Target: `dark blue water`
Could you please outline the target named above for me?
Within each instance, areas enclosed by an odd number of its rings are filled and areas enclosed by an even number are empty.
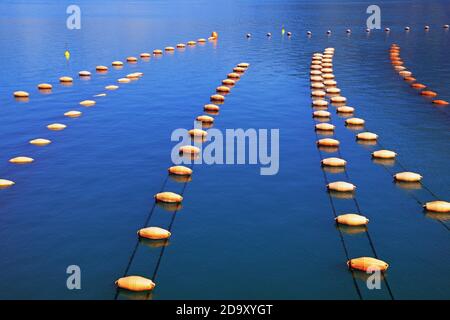
[[[151,295],[119,293],[119,299],[253,298],[290,299],[358,299],[332,213],[317,152],[310,105],[309,66],[312,53],[335,46],[334,71],[339,88],[371,131],[380,135],[381,146],[397,151],[401,165],[424,176],[424,184],[442,199],[450,200],[450,176],[448,172],[450,110],[436,107],[413,91],[392,69],[387,51],[393,41],[401,46],[403,60],[418,80],[439,93],[442,99],[450,100],[449,33],[440,26],[450,22],[450,9],[448,1],[380,1],[382,25],[393,29],[389,35],[379,30],[365,34],[368,1],[232,1],[218,4],[210,1],[132,1],[78,1],[82,11],[82,30],[68,30],[65,26],[67,2],[7,1],[0,8],[0,129],[0,178],[16,181],[16,186],[0,191],[0,266],[1,298],[114,299],[114,281],[124,274],[136,244],[136,233],[152,210],[154,194],[160,191],[166,179],[173,145],[169,137],[175,128],[190,128],[215,89],[237,63],[248,62],[252,65],[228,96],[213,127],[220,129],[233,128],[280,129],[280,172],[273,176],[260,176],[258,165],[195,165],[193,179],[185,186],[183,208],[175,214],[155,206],[151,224],[167,227],[173,221],[172,238],[164,250],[155,279],[157,286]],[[413,196],[424,202],[434,199],[427,190],[406,190],[393,183],[389,172],[369,158],[374,146],[361,146],[330,107],[351,182],[358,186],[356,196],[363,214],[371,219],[369,230],[379,257],[391,264],[386,276],[396,299],[450,298],[449,216],[425,214]],[[182,42],[208,36],[214,30],[219,31],[220,40],[162,56],[101,75],[95,74],[95,66]],[[139,243],[127,273],[152,277],[162,248],[153,243]],[[144,77],[96,99],[95,107],[85,108],[77,103],[104,91],[103,87],[134,71],[144,72]],[[364,233],[346,236],[351,257],[371,254]],[[81,290],[66,289],[66,267],[79,264],[82,272]],[[7,162],[20,154],[35,158],[34,164],[19,166]],[[42,149],[28,144],[28,140],[40,137],[51,139],[54,143]],[[40,95],[35,86],[43,81],[55,85],[51,95]],[[32,95],[27,103],[14,101],[12,91],[27,90]],[[363,299],[389,299],[386,290],[373,292],[363,291]],[[164,190],[181,192],[184,184],[168,179]],[[57,121],[69,125],[65,131],[48,131],[46,125]],[[59,76],[74,76],[74,84],[68,88],[58,84]],[[74,109],[84,112],[79,119],[67,119],[62,113]],[[87,69],[94,73],[90,80],[79,80],[76,72]],[[294,34],[290,39],[280,35],[281,25]],[[62,55],[67,48],[72,52],[69,64]],[[358,275],[357,284],[364,286],[364,276]],[[310,40],[304,35],[308,29],[314,33]],[[402,30],[407,24],[413,29],[408,34]],[[334,33],[328,38],[324,32],[330,28]],[[354,30],[350,37],[344,33],[347,28]],[[422,30],[425,24],[432,26],[429,32]],[[264,34],[273,32],[271,40]]]

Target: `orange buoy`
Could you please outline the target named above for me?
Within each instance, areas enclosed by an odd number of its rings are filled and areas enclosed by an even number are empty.
[[[402,71],[401,72],[400,70],[399,75],[405,78],[406,77],[410,77],[412,76],[412,72],[404,70]]]
[[[429,90],[423,90],[425,91],[421,91],[420,94],[424,96],[434,97],[437,96],[437,93],[433,91]]]
[[[314,70],[314,69],[310,71],[310,75],[314,75],[318,76],[322,75],[322,71],[318,70]]]
[[[326,93],[325,91],[321,90],[314,90],[311,92],[311,96],[316,97],[325,97]]]
[[[332,98],[330,99],[332,103],[345,103],[347,99],[345,98],[347,97],[339,96],[332,96],[334,97],[330,97]]]
[[[233,72],[240,73],[244,73],[246,70],[246,68],[236,67],[234,67],[233,70]]]
[[[173,51],[176,49],[174,47],[168,46],[167,48],[166,46],[164,50],[167,51]]]
[[[4,179],[0,179],[0,189],[4,189],[12,186],[16,183],[10,180]]]
[[[231,79],[224,79],[223,81],[222,79],[222,83],[223,85],[227,85],[231,86],[235,85],[235,81]]]
[[[215,94],[211,96],[210,99],[212,101],[217,101],[222,102],[226,99],[225,98],[223,95],[217,94]]]
[[[15,91],[14,93],[14,97],[21,98],[27,98],[29,97],[29,93],[25,91]]]
[[[338,85],[336,84],[338,83],[334,80],[325,80],[323,83],[324,85],[330,87]]]
[[[377,150],[372,153],[372,157],[374,158],[385,159],[393,159],[395,158],[397,154],[395,152],[388,150]]]
[[[321,164],[324,166],[338,167],[342,167],[346,165],[346,160],[340,158],[334,157],[329,157],[331,158],[326,158],[321,161]]]
[[[197,43],[205,43],[206,41],[207,40],[203,38],[199,38],[197,41]]]
[[[328,102],[326,100],[320,99],[315,99],[317,100],[313,100],[312,105],[318,107],[323,107],[328,106]]]
[[[226,86],[220,86],[216,88],[216,92],[222,92],[226,93],[230,92],[230,88]]]
[[[322,68],[322,66],[320,65],[311,65],[310,68],[312,70],[321,70]]]
[[[360,226],[367,225],[369,221],[370,220],[361,215],[355,214],[343,214],[335,218],[336,223],[352,226]]]
[[[322,146],[328,146],[335,147],[339,146],[340,142],[338,140],[329,138],[325,138],[317,141],[317,145]]]
[[[240,63],[236,66],[244,68],[247,68],[251,65],[248,63],[243,62],[241,63]]]
[[[394,175],[394,179],[398,181],[409,182],[417,182],[421,180],[422,178],[423,177],[419,174],[412,172],[402,172]]]
[[[79,104],[83,106],[90,107],[88,106],[92,106],[96,104],[96,101],[92,100],[84,100],[79,103]]]
[[[179,175],[191,175],[193,171],[192,169],[185,166],[182,166],[178,165],[176,166],[171,166],[168,170],[168,171],[170,174]]]
[[[201,115],[196,117],[196,120],[201,122],[204,123],[212,123],[214,122],[214,118],[210,116],[205,115]]]
[[[104,87],[106,88],[104,89],[109,90],[115,90],[119,88],[119,86],[115,85],[109,85]]]
[[[352,113],[354,112],[354,108],[349,106],[341,106],[336,109],[338,113]]]
[[[154,286],[155,288],[155,284],[152,280],[139,276],[126,276],[128,277],[123,277],[118,279],[115,283],[118,287],[122,289],[126,289],[132,291],[148,291],[153,290]]]
[[[351,269],[359,270],[367,272],[368,270],[372,270],[372,271],[376,270],[385,271],[388,269],[389,265],[385,262],[381,260],[375,258],[369,257],[361,257],[357,258],[351,259],[347,262],[348,267]]]
[[[335,126],[331,124],[327,123],[319,123],[315,125],[315,129],[317,130],[332,131],[334,130]]]
[[[29,141],[30,144],[38,146],[45,146],[51,143],[51,141],[47,139],[39,138],[38,139],[34,139]]]
[[[346,119],[345,122],[346,125],[362,125],[366,122],[363,119],[359,118],[348,118],[350,119]]]
[[[20,157],[15,157],[9,160],[10,163],[19,164],[28,164],[33,162],[34,160],[34,159],[29,157],[23,156],[18,156]]]
[[[313,113],[313,117],[323,117],[327,118],[331,116],[330,112],[323,110],[317,110],[319,111],[314,111]]]
[[[311,88],[318,89],[322,89],[326,86],[322,83],[318,82],[313,82],[315,83],[311,83]]]
[[[65,83],[72,83],[73,81],[73,79],[72,78],[67,76],[62,76],[64,77],[60,77],[59,80],[60,82]]]
[[[55,124],[51,124],[46,127],[50,130],[57,131],[64,130],[67,126],[63,124],[57,123],[53,123]]]
[[[220,107],[214,104],[207,104],[204,106],[204,110],[207,111],[219,111],[220,108],[218,108]]]
[[[103,72],[104,72],[108,71],[108,67],[106,66],[98,65],[100,66],[96,66],[96,71]]]
[[[425,209],[429,211],[435,212],[446,213],[450,212],[450,202],[438,200],[436,201],[427,202],[424,206]]]
[[[191,46],[195,46],[196,45],[196,41],[189,41],[188,40],[187,45]]]
[[[311,76],[310,79],[310,81],[315,82],[322,82],[323,80],[322,76]]]
[[[447,105],[450,103],[444,100],[433,100],[433,104],[442,105]]]
[[[74,117],[78,117],[81,116],[82,113],[79,111],[69,111],[65,113],[64,112],[64,116],[74,118]]]
[[[378,136],[379,135],[369,132],[362,132],[357,134],[357,139],[362,140],[377,140]]]
[[[411,84],[411,87],[418,89],[421,89],[426,88],[426,85],[419,83],[415,83]]]
[[[151,56],[151,54],[147,52],[144,52],[140,54],[140,57],[146,59],[150,58]]]
[[[156,55],[162,55],[162,53],[163,53],[161,49],[155,49],[154,51],[153,49],[153,54]]]
[[[80,71],[79,74],[80,77],[89,77],[91,76],[91,72],[87,71]]]
[[[123,62],[121,61],[113,61],[112,64],[112,66],[119,67],[123,66]]]
[[[402,71],[407,69],[403,66],[394,66],[394,69],[397,71]]]
[[[194,137],[203,137],[207,136],[207,132],[203,130],[199,129],[195,129],[197,128],[193,129],[192,129],[188,131],[189,134]]]
[[[214,30],[211,34],[211,37],[217,39],[218,37],[218,33],[215,31]]]
[[[333,69],[331,68],[323,68],[322,67],[321,72],[325,74],[332,73],[333,71]]]
[[[405,76],[404,79],[405,81],[412,82],[416,81],[417,79],[411,76]]]
[[[335,181],[337,182],[332,182],[327,185],[327,189],[332,191],[343,192],[351,192],[355,190],[356,188],[356,186],[350,183],[341,181]]]
[[[185,145],[187,146],[182,146],[179,148],[179,152],[183,154],[198,154],[200,151],[201,150],[197,147],[189,145]]]
[[[335,87],[329,87],[331,88],[327,88],[326,91],[329,94],[338,94],[342,91],[339,88]]]
[[[155,196],[156,201],[172,203],[178,203],[182,202],[183,198],[181,195],[171,192],[160,192],[162,193],[157,193]]]
[[[138,59],[136,57],[132,56],[128,57],[127,56],[126,61],[129,62],[133,63],[137,62]]]
[[[232,79],[239,79],[240,77],[241,76],[237,73],[233,72],[231,74],[230,72],[227,76],[227,78]]]
[[[42,84],[38,84],[38,89],[41,90],[50,90],[52,89],[52,85],[47,83],[40,83]]]
[[[171,232],[162,228],[158,227],[147,227],[145,228],[139,229],[137,233],[140,237],[155,240],[167,239],[171,236]]]
[[[184,43],[180,43],[175,46],[178,48],[185,48],[186,45]]]

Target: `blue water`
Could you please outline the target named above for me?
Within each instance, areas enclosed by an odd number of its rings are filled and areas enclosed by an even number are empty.
[[[403,82],[390,66],[388,52],[391,43],[400,44],[403,59],[416,78],[440,94],[440,98],[450,101],[449,33],[440,26],[450,23],[449,1],[380,1],[382,25],[393,29],[389,35],[380,30],[365,34],[366,9],[371,1],[209,1],[78,1],[82,11],[82,30],[68,30],[65,26],[67,1],[5,1],[0,8],[0,151],[0,178],[15,180],[16,186],[0,191],[0,278],[2,299],[113,299],[116,293],[114,281],[124,274],[136,243],[136,233],[153,209],[153,195],[161,190],[170,165],[171,133],[176,128],[190,128],[215,89],[237,63],[248,62],[252,65],[228,96],[213,127],[220,129],[233,128],[280,129],[280,172],[275,176],[260,176],[258,165],[195,165],[192,181],[185,185],[183,206],[173,221],[172,236],[162,255],[156,278],[157,287],[151,295],[120,292],[118,299],[212,299],[217,298],[258,299],[358,299],[330,206],[315,141],[310,103],[309,66],[312,53],[335,46],[334,71],[340,89],[371,131],[380,135],[380,144],[399,153],[400,164],[423,175],[425,185],[442,199],[450,200],[448,165],[450,154],[450,108],[434,106]],[[331,108],[342,155],[348,162],[347,174],[358,188],[356,195],[362,213],[370,218],[370,234],[379,257],[391,264],[386,276],[396,299],[450,299],[449,216],[426,215],[411,194],[423,201],[434,200],[426,190],[406,190],[394,184],[388,171],[371,161],[370,152],[374,147],[360,145]],[[219,41],[168,54],[100,75],[95,73],[95,66],[182,42],[208,36],[214,30],[219,31]],[[147,242],[139,244],[127,273],[152,277],[162,247]],[[103,91],[104,86],[133,71],[143,71],[144,77],[96,99],[95,107],[85,108],[77,103]],[[371,255],[364,233],[345,236],[351,256]],[[66,289],[66,267],[73,264],[81,266],[81,290]],[[155,206],[151,223],[167,227],[174,213]],[[7,162],[20,154],[35,158],[34,164],[19,166]],[[28,144],[28,140],[39,137],[50,138],[54,143],[41,149]],[[363,299],[388,299],[385,290],[363,291]],[[43,81],[54,84],[52,95],[40,95],[35,86]],[[27,103],[13,100],[12,91],[27,90],[32,95]],[[69,125],[65,131],[48,131],[45,126],[56,121]],[[181,192],[184,184],[168,179],[165,190]],[[74,85],[66,88],[58,84],[59,76],[74,76]],[[79,80],[76,72],[87,69],[94,73],[90,80]],[[84,112],[80,118],[68,119],[62,113],[74,109]],[[281,24],[294,35],[290,38],[280,36]],[[67,48],[72,52],[69,64],[62,55]],[[364,277],[358,274],[357,283],[364,287]],[[402,30],[407,24],[413,29],[408,34]],[[432,26],[429,32],[422,30],[425,24]],[[334,31],[329,38],[324,34],[327,29]],[[311,38],[304,36],[307,30],[314,32]],[[344,34],[347,28],[354,30],[351,35]]]

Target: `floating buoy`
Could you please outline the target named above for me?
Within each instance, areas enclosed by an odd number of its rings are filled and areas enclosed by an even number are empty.
[[[50,130],[56,131],[63,130],[67,127],[67,126],[63,124],[57,123],[53,123],[55,124],[51,124],[46,127]]]
[[[322,76],[311,76],[310,79],[310,81],[318,82],[322,82],[323,80]]]
[[[385,159],[393,159],[395,158],[397,154],[395,152],[388,150],[377,150],[372,153],[372,157],[374,158]]]
[[[327,88],[326,91],[327,93],[332,94],[338,94],[342,91],[338,88],[334,87],[329,87],[331,88]]]
[[[450,103],[444,100],[433,100],[433,102],[432,100],[433,104],[442,105],[447,105]]]
[[[201,115],[196,117],[196,120],[201,122],[204,123],[212,123],[214,122],[214,118],[210,116],[205,115]]]
[[[334,97],[330,97],[332,98],[330,99],[332,103],[345,103],[347,99],[345,97],[341,96],[332,96]]]
[[[416,81],[416,78],[415,78],[411,76],[405,76],[404,79],[405,81],[412,82]]]
[[[393,68],[397,71],[402,71],[407,69],[403,66],[398,65]]]
[[[180,153],[185,154],[198,154],[200,151],[201,150],[197,147],[189,145],[185,145],[187,146],[181,146],[179,150]]]
[[[317,65],[321,66],[322,64],[321,60],[314,60],[310,63],[313,65]]]
[[[219,111],[220,108],[218,108],[220,107],[214,104],[207,104],[204,106],[204,110],[207,111]]]
[[[329,35],[331,34],[331,30],[327,30],[326,34],[327,32],[327,35]]]
[[[312,34],[312,32],[311,31],[307,31],[306,35],[307,34],[309,36],[313,35]]]
[[[326,86],[330,86],[328,87],[335,86],[337,85],[337,82],[334,80],[326,80],[322,83]]]
[[[326,93],[325,91],[321,90],[313,90],[311,93],[312,96],[315,97],[325,97]]]
[[[108,67],[106,66],[98,65],[100,66],[96,66],[96,71],[103,72],[104,72],[108,71]]]
[[[218,33],[215,31],[214,30],[211,34],[211,37],[217,39],[218,37]]]
[[[379,135],[369,132],[362,132],[357,134],[357,139],[362,140],[377,140],[378,136]]]
[[[38,139],[34,139],[29,141],[30,144],[38,146],[45,146],[51,143],[51,141],[47,139],[39,138]]]
[[[352,33],[351,32],[351,29],[347,29],[346,32],[348,34]]]
[[[250,38],[251,36],[250,32],[249,34],[248,32],[246,35],[247,38]]]
[[[87,71],[80,71],[79,74],[80,77],[89,77],[91,76],[91,72]]]
[[[216,88],[216,92],[222,92],[226,93],[230,92],[230,88],[226,86],[220,86]]]
[[[207,40],[203,38],[199,38],[197,41],[197,43],[205,43],[206,41]]]
[[[16,157],[9,160],[10,163],[19,164],[28,164],[33,162],[34,160],[34,159],[29,157],[23,156],[18,156],[20,157]]]
[[[317,141],[317,145],[322,146],[328,146],[335,147],[339,146],[340,142],[338,140],[329,138],[325,138]]]
[[[188,131],[189,134],[194,137],[203,137],[207,136],[207,132],[203,130],[199,129],[195,129],[197,128],[193,129],[192,129]]]
[[[411,28],[408,26],[407,25],[404,29],[406,30],[404,31],[410,31]]]
[[[335,181],[337,182],[332,182],[327,185],[328,190],[340,192],[351,192],[355,190],[356,188],[356,186],[350,183],[341,181]]]
[[[427,90],[423,90],[425,91],[421,91],[420,94],[424,96],[434,97],[437,96],[437,93],[433,91]]]
[[[214,102],[215,101],[223,102],[225,99],[226,98],[222,95],[217,94],[213,95],[210,98],[210,100]]]
[[[429,30],[430,28],[427,24],[424,28],[425,30]]]
[[[354,112],[354,108],[349,106],[341,106],[336,109],[338,113],[352,113]]]
[[[317,130],[332,131],[334,130],[335,126],[333,124],[325,123],[319,123],[315,125],[315,129]]]
[[[96,104],[96,101],[92,100],[84,100],[79,103],[80,105],[88,107],[88,106],[92,106]]]
[[[52,89],[52,85],[47,83],[40,83],[42,84],[38,84],[38,89],[41,90],[50,90]]]
[[[366,33],[370,33],[372,31],[368,28],[366,28]]]
[[[224,79],[223,81],[222,79],[222,84],[231,86],[235,85],[235,81],[231,79]]]
[[[64,77],[60,77],[59,80],[60,82],[65,83],[72,83],[73,81],[73,79],[72,78],[67,76],[62,76]]]
[[[81,116],[82,113],[79,111],[69,111],[65,113],[64,112],[64,116],[74,118],[74,117],[78,117]]]
[[[128,57],[127,56],[126,61],[129,62],[133,63],[137,62],[138,59],[136,57],[132,56]]]
[[[329,157],[331,158],[326,158],[321,161],[322,165],[327,166],[337,167],[341,167],[345,166],[347,162],[343,159],[335,157]]]
[[[369,221],[370,220],[361,215],[355,214],[344,214],[336,217],[335,220],[337,223],[352,226],[360,226],[367,225]]]
[[[292,36],[292,32],[287,32],[287,36],[290,37]]]
[[[16,183],[15,182],[5,179],[0,179],[0,189],[4,189],[12,186]]]
[[[112,64],[112,66],[119,67],[123,66],[123,62],[121,61],[113,61]],[[141,55],[142,57],[142,54]]]
[[[316,99],[318,100],[313,100],[312,104],[313,106],[322,107],[328,106],[328,102],[326,100],[320,99]]]
[[[180,43],[175,46],[178,48],[184,48],[187,46],[183,43]]]
[[[236,67],[234,69],[233,67],[233,72],[240,73],[244,73],[246,70],[246,68]]]
[[[176,165],[178,166],[173,166],[168,169],[168,171],[170,174],[179,175],[191,175],[193,171],[192,169],[185,166]]]
[[[322,89],[326,86],[322,83],[316,82],[315,83],[311,83],[311,88],[318,89]]]
[[[347,262],[348,268],[367,272],[369,270],[373,271],[377,270],[381,271],[385,271],[388,269],[389,265],[385,262],[381,260],[375,258],[369,257],[361,257],[357,258],[351,259]]]
[[[411,182],[417,182],[421,180],[422,178],[423,177],[419,174],[412,172],[402,172],[394,175],[394,179],[398,181]]]
[[[163,53],[161,49],[155,49],[154,51],[153,49],[153,54],[156,55],[162,55],[162,53]]]
[[[104,89],[109,90],[115,90],[119,88],[119,86],[115,85],[109,85],[104,87],[106,88]]]
[[[15,91],[14,93],[14,97],[19,98],[27,98],[29,97],[29,93],[25,91]]]
[[[239,79],[240,77],[241,76],[237,73],[233,72],[231,74],[230,72],[227,76],[227,78],[234,79]]]
[[[321,70],[322,68],[322,66],[320,65],[316,65],[314,64],[310,66],[310,69],[313,70]]]
[[[449,25],[448,24],[444,24],[446,25],[443,25],[444,30],[445,29],[449,29]]]
[[[127,78],[119,78],[117,81],[120,83],[129,83],[131,80]]]
[[[318,111],[314,111],[313,113],[313,117],[330,117],[330,112],[324,110],[320,110]]]
[[[247,68],[251,65],[248,63],[243,62],[241,63],[240,63],[236,66],[243,68]]]
[[[424,206],[425,209],[429,211],[435,212],[446,213],[450,212],[450,202],[438,200],[436,201],[427,202]]]
[[[385,28],[385,32],[390,32],[391,31],[390,28],[386,27],[388,28]]]
[[[171,232],[162,228],[158,227],[147,227],[145,228],[139,229],[137,233],[140,237],[155,240],[167,239],[171,236]]]
[[[119,288],[126,289],[132,291],[148,291],[153,290],[154,286],[155,288],[155,284],[152,280],[139,276],[126,276],[128,277],[123,277],[118,279],[115,283]]]
[[[421,89],[426,88],[426,85],[419,83],[415,83],[411,84],[411,87],[418,89]]]
[[[171,192],[160,192],[162,193],[157,193],[155,196],[156,201],[158,201],[170,203],[178,203],[182,202],[183,198],[181,195]]]
[[[399,75],[403,77],[408,77],[412,76],[412,72],[404,70],[402,71],[401,72],[400,70]]]
[[[334,72],[333,71],[333,69],[331,68],[323,68],[322,67],[321,72],[325,74],[330,73]],[[327,75],[326,77],[328,77]],[[334,75],[333,76],[334,78]]]
[[[271,37],[272,35],[269,31],[266,35],[267,37]]]
[[[345,122],[348,125],[362,125],[366,122],[363,119],[359,118],[348,118],[350,119],[346,119]]]
[[[167,47],[166,46],[164,50],[167,51],[171,52],[175,50],[175,48],[170,46]]]
[[[140,54],[140,57],[144,59],[148,59],[151,58],[151,54],[147,52],[144,52]]]

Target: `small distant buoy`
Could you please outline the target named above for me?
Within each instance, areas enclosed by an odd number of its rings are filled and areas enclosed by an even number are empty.
[[[381,271],[385,271],[388,269],[389,265],[385,262],[381,260],[375,258],[369,257],[361,257],[357,258],[351,259],[347,262],[348,268],[367,272],[369,270],[373,271],[377,270]]]
[[[430,28],[427,24],[424,28],[425,30],[429,30]]]
[[[339,146],[340,142],[338,140],[329,138],[325,138],[317,141],[317,144],[320,146],[328,146],[335,147]]]
[[[317,130],[332,131],[334,130],[335,126],[333,124],[327,123],[319,123],[315,125],[315,129]]]
[[[346,32],[348,34],[352,33],[351,32],[351,29],[347,29]]]
[[[345,122],[348,125],[362,125],[366,122],[363,119],[359,118],[348,118],[350,119],[346,119]]]
[[[438,200],[436,201],[427,202],[424,206],[425,209],[429,211],[435,212],[446,213],[450,212],[450,202]]]
[[[126,77],[126,78],[136,80],[134,79],[138,79],[140,76],[140,74],[138,73],[129,73],[131,74],[127,74]]]
[[[157,193],[155,196],[156,201],[158,201],[170,203],[178,203],[182,202],[183,198],[181,195],[171,192],[160,192],[162,193]]]
[[[94,97],[103,97],[107,95],[106,93],[102,93],[94,95]]]
[[[203,130],[195,128],[196,129],[192,129],[188,131],[189,134],[194,137],[203,137],[207,136],[207,132]]]
[[[184,48],[187,46],[183,43],[180,43],[175,46],[178,48]]]
[[[18,156],[20,157],[16,157],[9,160],[10,163],[19,164],[28,164],[33,162],[34,160],[34,159],[29,157],[23,156]]]
[[[29,97],[29,93],[25,91],[15,91],[14,93],[14,97],[19,98],[27,98]]]
[[[223,95],[215,94],[211,96],[210,99],[210,100],[214,102],[215,101],[222,102],[226,99],[225,98]]]
[[[408,26],[406,26],[405,29],[405,31],[410,31],[410,27]]]
[[[447,105],[450,103],[444,100],[434,100],[432,101],[434,104],[441,105]]]
[[[325,97],[326,93],[325,91],[321,90],[313,90],[311,93],[312,96],[315,97]]]
[[[246,68],[238,67],[234,67],[233,70],[233,72],[242,73],[244,73],[246,70]]]
[[[347,97],[339,96],[334,96],[330,98],[331,102],[336,103],[345,103],[347,99],[345,98]]]
[[[154,49],[156,50],[153,50],[153,54],[156,55],[162,55],[163,54],[162,50],[158,49]]]
[[[336,86],[337,84],[338,83],[334,80],[326,80],[322,83],[326,86]]]
[[[341,106],[336,109],[338,113],[352,113],[354,112],[354,108],[349,106]]]
[[[214,122],[214,118],[210,116],[205,115],[201,115],[196,117],[196,120],[201,122],[204,123],[212,123]]]
[[[394,175],[394,179],[398,181],[411,182],[417,182],[421,180],[422,178],[423,177],[419,174],[412,172],[402,172]]]
[[[52,85],[47,83],[40,83],[42,84],[38,84],[38,89],[41,90],[50,90],[52,89]]]
[[[266,34],[268,36],[266,37],[271,37],[272,35],[270,32]]]
[[[64,112],[64,116],[74,118],[74,117],[78,117],[81,116],[82,113],[79,111],[69,111],[65,113]]]
[[[411,76],[405,76],[404,79],[405,81],[412,82],[416,81],[416,78],[415,78]]]
[[[207,104],[204,106],[204,110],[207,111],[219,111],[220,108],[218,108],[220,107],[214,104]]]
[[[355,214],[344,214],[336,217],[335,220],[337,223],[352,226],[360,226],[367,225],[369,221],[370,220],[361,215]]]
[[[307,31],[306,35],[307,34],[309,36],[313,35],[312,34],[312,32],[311,31]]]
[[[189,41],[188,40],[187,45],[191,46],[195,46],[196,45],[196,41],[191,41],[193,40]]]
[[[4,179],[0,179],[0,189],[4,189],[12,186],[16,183],[10,180]]]
[[[117,80],[119,83],[129,83],[131,80],[127,78],[121,78]]]
[[[313,117],[322,117],[327,118],[331,116],[330,112],[323,110],[317,110],[319,111],[314,111],[313,113]]]
[[[335,78],[334,74],[330,73],[326,73],[322,75],[323,79],[328,80],[333,79]]]
[[[331,30],[327,30],[328,31],[326,32],[329,36],[331,34]]]
[[[250,38],[251,36],[250,32],[249,34],[248,32],[246,35],[247,38]]]
[[[322,75],[322,71],[318,70],[311,70],[310,73],[310,75],[313,75],[318,76]]]
[[[60,77],[59,80],[60,82],[65,83],[72,83],[73,81],[73,79],[72,78],[67,76],[62,76],[64,77]]]
[[[91,72],[87,71],[80,71],[79,74],[80,77],[89,77],[91,76]]]
[[[185,166],[181,166],[179,165],[177,166],[173,166],[168,169],[168,171],[170,174],[179,175],[191,175],[193,171],[193,170]]]
[[[128,277],[123,277],[118,279],[115,283],[119,288],[126,289],[132,291],[148,291],[153,290],[154,286],[155,288],[155,284],[152,280],[139,276],[126,276]]]
[[[341,167],[345,166],[347,162],[343,159],[335,157],[329,157],[331,158],[326,158],[321,161],[322,165],[327,166],[337,167]]]
[[[368,28],[366,28],[366,32],[369,33],[372,31]]]
[[[106,88],[104,89],[109,90],[115,90],[119,88],[119,86],[115,85],[109,85],[104,87]]]
[[[230,72],[227,76],[227,78],[234,79],[239,79],[240,77],[241,76],[237,73],[233,72],[231,74]]]
[[[241,63],[240,63],[236,66],[243,68],[247,68],[251,65],[248,63],[243,62]]]
[[[401,76],[405,78],[405,77],[409,77],[412,76],[412,72],[404,70],[405,71],[400,71],[399,74]]]
[[[289,37],[292,36],[292,32],[287,32],[287,36]]]
[[[218,37],[218,32],[214,31],[211,33],[211,37],[217,39]]]
[[[231,85],[229,86],[235,85],[235,81],[231,79],[224,79],[223,81],[222,79],[222,84],[227,85]]]
[[[148,227],[138,230],[137,234],[141,237],[154,240],[168,239],[171,236],[171,232],[162,228],[158,227]]]
[[[222,92],[226,93],[230,92],[230,88],[226,86],[220,86],[216,88],[216,92]]]
[[[390,28],[386,27],[388,28],[385,28],[385,32],[390,32],[391,31]]]
[[[321,67],[323,66],[319,65],[312,64],[310,67],[311,70],[320,70],[323,68]]]
[[[92,100],[84,100],[79,103],[79,104],[83,106],[90,107],[88,106],[92,106],[96,104],[96,101]]]
[[[133,63],[137,62],[138,59],[136,57],[132,56],[128,57],[127,56],[126,61],[129,62]]]
[[[388,150],[377,150],[372,153],[372,157],[374,158],[385,159],[393,159],[395,158],[397,154],[395,152]]]
[[[444,30],[445,29],[449,29],[450,26],[448,24],[444,24],[446,25],[443,25]]]
[[[397,71],[402,71],[407,69],[403,66],[396,66],[393,68]]]
[[[340,89],[335,87],[330,87],[332,88],[327,88],[326,91],[328,94],[338,94],[342,91]]]
[[[328,102],[326,100],[320,99],[316,99],[318,100],[313,100],[312,104],[313,106],[322,107],[328,106]]]
[[[189,145],[185,145],[187,146],[182,146],[179,148],[179,152],[183,154],[198,154],[200,151],[201,150],[197,147]]]
[[[311,88],[318,89],[322,89],[326,86],[322,83],[318,82],[313,82],[315,83],[311,83]]]
[[[57,123],[53,123],[55,124],[51,124],[46,127],[50,130],[57,131],[64,130],[67,126],[63,124]]]
[[[121,61],[113,61],[112,64],[112,66],[119,67],[123,66],[123,62]],[[142,54],[141,55],[142,57]]]
[[[322,64],[321,60],[314,60],[310,63],[313,65],[321,65]]]
[[[310,81],[315,82],[321,82],[323,81],[323,77],[321,76],[311,76],[310,79]]]
[[[426,88],[426,85],[419,83],[415,83],[411,84],[411,87],[418,89],[421,89]]]
[[[199,38],[197,41],[197,43],[205,43],[206,41],[207,40],[203,38]]]
[[[321,72],[326,74],[327,73],[332,73],[333,71],[333,69],[331,68],[323,68],[322,67]]]
[[[370,132],[362,132],[357,134],[357,139],[362,140],[367,140],[371,141],[376,140],[378,139],[378,135]]]
[[[356,188],[356,186],[350,183],[341,181],[335,181],[337,182],[332,182],[327,185],[327,189],[332,191],[343,192],[351,192],[355,190]]]
[[[47,139],[39,138],[38,139],[34,139],[29,141],[30,144],[37,146],[45,146],[51,143],[51,141]]]
[[[144,52],[140,54],[140,57],[144,59],[146,59],[151,58],[151,54],[147,52]]]
[[[168,51],[170,52],[175,50],[175,48],[170,46],[166,47],[164,47],[166,48],[163,50]]]
[[[106,66],[98,65],[100,66],[96,66],[96,71],[103,72],[104,72],[108,71],[108,67]]]
[[[433,91],[427,90],[423,90],[425,91],[421,91],[420,94],[424,96],[434,97],[437,96],[437,93]]]

